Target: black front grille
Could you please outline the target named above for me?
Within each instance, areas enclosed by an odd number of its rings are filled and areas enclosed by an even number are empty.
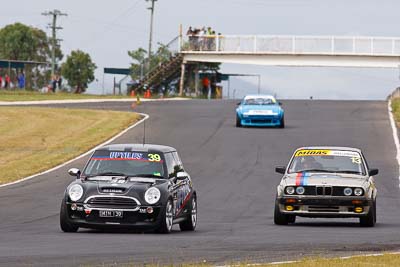
[[[332,194],[332,187],[326,186],[320,186],[316,187],[316,189],[317,195],[324,196],[331,196]]]
[[[270,119],[251,119],[251,122],[254,123],[272,123],[272,120]]]
[[[134,199],[129,198],[115,197],[112,196],[108,197],[94,197],[88,200],[87,203],[88,204],[93,208],[119,208],[132,209],[136,208],[138,204],[137,203]]]
[[[117,193],[121,194],[125,192],[126,190],[125,188],[121,188],[109,187],[104,187],[99,190],[103,193]]]

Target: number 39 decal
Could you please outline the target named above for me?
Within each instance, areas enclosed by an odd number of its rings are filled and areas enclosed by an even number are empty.
[[[161,161],[161,158],[159,154],[148,154],[149,160],[149,161],[153,162],[157,162]]]

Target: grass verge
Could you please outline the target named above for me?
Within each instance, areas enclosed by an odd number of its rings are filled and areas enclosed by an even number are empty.
[[[257,267],[267,266],[288,267],[315,267],[319,266],[340,267],[357,267],[372,266],[370,267],[379,266],[379,267],[386,266],[400,266],[400,254],[383,254],[385,255],[369,256],[357,256],[349,258],[315,258],[305,259],[291,263],[277,264],[273,264],[257,265]]]
[[[395,120],[398,126],[399,126],[400,122],[400,98],[393,98],[392,101],[392,110],[394,117]]]
[[[48,169],[75,157],[92,148],[99,143],[103,142],[140,119],[139,115],[135,113],[126,112],[68,109],[43,108],[31,107],[0,107],[0,184],[11,182],[22,178]]]
[[[129,98],[129,96],[123,95],[122,96],[116,95],[117,96],[111,95],[96,95],[84,94],[62,93],[43,93],[32,91],[18,90],[12,91],[0,90],[0,101],[29,101],[52,100],[66,100],[89,99],[114,99]]]

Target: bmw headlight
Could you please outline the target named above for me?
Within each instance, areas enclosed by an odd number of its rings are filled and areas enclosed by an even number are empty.
[[[155,187],[150,187],[145,193],[145,201],[149,204],[154,204],[158,202],[161,196],[160,190],[159,189]]]
[[[353,190],[350,188],[345,188],[344,191],[343,190],[345,196],[348,196],[352,195]]]
[[[83,188],[82,186],[78,184],[75,184],[71,186],[68,191],[68,194],[72,202],[73,201],[77,201],[82,197],[83,193]]]
[[[293,186],[289,186],[285,188],[285,191],[286,193],[291,195],[294,194],[295,190]]]
[[[296,193],[300,195],[304,194],[305,192],[305,188],[301,186],[300,186],[296,188]]]
[[[364,190],[361,188],[356,188],[354,189],[354,193],[356,196],[360,196],[363,195],[364,191],[363,193]]]

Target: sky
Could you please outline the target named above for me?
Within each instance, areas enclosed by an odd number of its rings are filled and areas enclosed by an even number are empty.
[[[153,48],[158,42],[167,43],[178,35],[180,23],[185,30],[188,26],[210,26],[218,32],[225,34],[296,35],[335,35],[358,36],[382,36],[395,37],[400,36],[399,17],[400,1],[394,0],[236,0],[158,0],[155,5]],[[96,0],[28,0],[10,1],[0,0],[7,8],[0,11],[0,27],[17,22],[21,22],[45,30],[50,36],[50,30],[46,28],[51,19],[40,14],[57,8],[69,16],[59,18],[58,23],[63,29],[58,32],[58,37],[63,39],[61,46],[65,55],[76,49],[80,49],[90,54],[97,66],[95,82],[91,84],[88,91],[94,93],[111,92],[113,75],[103,75],[103,67],[129,67],[131,60],[126,52],[141,47],[147,49],[149,37],[150,3],[144,0],[116,0],[112,1]],[[278,67],[232,64],[222,64],[221,72],[228,73],[261,74],[261,92],[275,93],[279,98],[295,99],[312,97],[316,99],[383,99],[399,85],[399,69],[324,68]],[[230,85],[231,91],[235,90],[235,96],[240,97],[247,93],[257,92],[257,78],[248,78],[232,78]],[[225,82],[223,88],[228,89]]]

